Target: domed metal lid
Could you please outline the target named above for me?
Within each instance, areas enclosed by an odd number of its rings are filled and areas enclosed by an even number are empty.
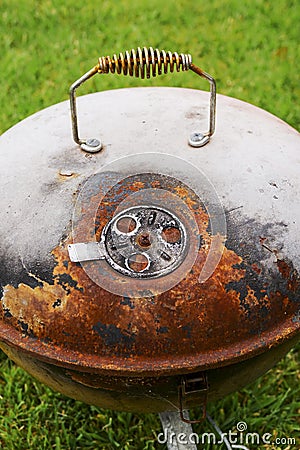
[[[187,137],[199,122],[204,128],[206,117],[202,112],[208,98],[207,93],[181,88],[140,88],[116,90],[79,97],[82,129],[102,138],[103,148],[100,153],[88,154],[71,143],[69,132],[69,110],[66,102],[36,113],[1,136],[0,165],[2,192],[0,202],[3,220],[0,231],[1,340],[18,347],[38,358],[64,366],[102,373],[163,375],[200,370],[229,364],[260,353],[300,332],[300,246],[298,237],[300,219],[299,134],[274,116],[243,102],[222,96],[218,96],[218,131],[208,145],[195,150],[188,143]]]

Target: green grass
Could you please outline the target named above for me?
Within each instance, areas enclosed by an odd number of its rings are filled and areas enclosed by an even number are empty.
[[[300,129],[300,86],[299,81],[300,63],[299,36],[300,8],[298,0],[215,0],[139,1],[51,0],[2,0],[0,4],[1,38],[0,71],[2,77],[0,93],[0,133],[4,131],[27,116],[47,106],[67,99],[69,85],[97,62],[97,56],[108,55],[139,46],[149,45],[168,50],[191,53],[195,63],[216,77],[219,92],[257,105],[271,112],[295,127]],[[55,393],[31,378],[2,355],[0,382],[0,448],[5,450],[80,449],[163,449],[157,444],[156,435],[161,429],[157,415],[138,415],[106,411],[77,402]],[[269,373],[244,390],[209,406],[209,412],[226,432],[242,420],[247,422],[249,430],[260,433],[269,432],[276,436],[294,437],[298,439],[296,446],[260,446],[268,450],[295,450],[300,448],[300,409],[299,346]],[[171,85],[197,88],[202,86],[192,73],[165,76],[145,81],[111,75],[95,77],[80,90],[80,94],[101,90],[143,85]],[[211,431],[208,424],[194,426],[196,432]]]
[[[0,101],[2,106],[0,113],[0,132],[37,110],[67,98],[69,85],[97,62],[97,57],[145,45],[182,52],[191,52],[195,62],[217,78],[219,92],[242,99],[266,109],[279,116],[294,126],[299,126],[299,55],[299,0],[254,0],[167,1],[153,0],[149,2],[138,0],[100,1],[51,0],[2,0],[0,4],[1,24],[1,73],[5,80],[1,84]],[[192,74],[178,74],[144,81],[114,76],[104,76],[93,79],[81,92],[144,84],[170,84],[197,88],[200,81]]]

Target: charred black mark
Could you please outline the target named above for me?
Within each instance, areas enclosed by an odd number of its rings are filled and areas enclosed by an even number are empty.
[[[162,315],[160,314],[155,314],[154,317],[154,323],[160,323],[160,321],[162,317]]]
[[[9,308],[5,308],[4,311],[4,315],[6,318],[10,318],[13,317],[11,313],[10,312]]]
[[[129,297],[123,297],[123,301],[122,299],[120,303],[122,305],[126,305],[130,307],[130,309],[134,309],[135,307],[134,303],[133,303]]]
[[[78,282],[73,279],[69,274],[63,273],[65,274],[60,274],[55,277],[58,279],[58,282],[67,293],[68,294],[70,294],[71,290],[70,288],[73,288],[81,292],[83,292],[83,288],[81,286],[79,289],[78,284]]]
[[[206,242],[202,235],[198,235],[197,237],[198,243],[198,247],[199,249],[203,247],[206,243]]]
[[[182,330],[186,333],[186,337],[190,339],[192,336],[191,337],[192,328],[190,324],[188,324],[184,326],[183,325]]]
[[[63,245],[64,243],[68,238],[72,228],[72,223],[70,220],[69,226],[67,230],[65,230],[60,239],[60,245]]]
[[[56,263],[53,256],[47,256],[44,261],[34,262],[31,264],[26,263],[26,267],[18,255],[13,255],[15,254],[0,249],[0,259],[1,263],[0,268],[0,300],[4,294],[3,288],[8,285],[17,288],[21,284],[26,285],[33,289],[37,287],[43,287],[44,281],[51,285],[54,285],[53,272]],[[14,252],[12,248],[10,252]]]
[[[112,324],[108,325],[99,322],[93,326],[93,330],[104,340],[105,345],[112,346],[119,345],[127,347],[131,347],[135,339],[133,335],[126,334],[122,332],[119,328]]]
[[[39,286],[43,287],[43,282],[45,282],[50,285],[54,285],[54,278],[53,273],[55,265],[57,264],[52,255],[50,256],[52,256],[51,260],[48,259],[44,261],[37,263],[31,267],[28,267],[28,270],[36,277],[40,280]]]
[[[48,337],[43,338],[41,340],[42,342],[47,344],[52,343],[52,339]]]
[[[27,333],[28,331],[28,324],[27,324],[24,322],[19,320],[18,323],[21,327],[24,332]]]
[[[229,282],[226,286],[226,291],[233,290],[239,293],[239,298],[242,305],[248,310],[247,306],[245,303],[246,298],[249,292],[248,287],[255,292],[255,295],[258,300],[261,300],[266,294],[262,289],[262,285],[261,281],[257,275],[247,267],[243,264],[239,265],[239,269],[245,268],[246,270],[247,281],[239,280],[241,281],[235,281]]]
[[[163,353],[168,354],[172,351],[174,344],[173,340],[170,338],[164,337],[163,344]]]
[[[293,319],[292,318],[292,322],[296,323],[300,323],[300,311],[298,311],[295,315]]]
[[[71,334],[70,333],[65,331],[66,330],[62,330],[62,334],[66,336],[70,336]]]
[[[260,316],[263,318],[267,317],[269,313],[269,311],[267,307],[266,306],[262,306],[260,309]]]
[[[169,332],[169,331],[168,327],[164,326],[165,327],[160,327],[156,328],[156,332],[159,334],[164,334]]]
[[[10,262],[3,257],[3,260],[1,257],[0,259],[2,263],[0,267],[0,286],[5,287],[3,286],[10,285],[16,288],[22,283],[27,285],[33,289],[37,287],[42,287],[43,283],[30,274],[32,273],[35,276],[33,267],[29,270],[25,269],[20,260],[14,264],[11,260],[11,266]],[[3,295],[3,289],[2,292]]]
[[[55,308],[61,305],[61,299],[56,299],[56,300],[52,305],[53,308]]]
[[[31,329],[30,331],[28,324],[27,324],[23,321],[22,320],[18,320],[18,326],[19,324],[24,334],[32,338],[34,338],[36,337],[32,331]]]
[[[291,262],[281,261],[276,257],[280,248],[275,250],[272,248],[273,236],[280,236],[286,231],[287,225],[283,222],[279,222],[272,224],[262,224],[253,219],[242,217],[237,218],[230,215],[227,218],[228,237],[227,235],[226,247],[232,250],[242,257],[243,261],[239,264],[234,265],[235,268],[245,270],[245,275],[241,280],[228,283],[226,289],[236,291],[239,295],[240,304],[249,320],[252,320],[253,326],[253,333],[263,331],[269,324],[269,308],[271,307],[270,300],[276,302],[284,313],[285,307],[281,302],[283,297],[289,298],[289,302],[300,303],[300,279]],[[273,266],[265,265],[264,261],[269,258],[269,253],[273,253],[275,260]],[[250,298],[248,301],[249,291],[252,291],[259,303],[254,308]]]

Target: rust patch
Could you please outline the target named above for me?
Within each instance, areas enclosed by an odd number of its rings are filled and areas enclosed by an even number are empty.
[[[156,294],[153,282],[149,282],[150,297],[131,298],[130,291],[136,281],[127,278],[128,296],[122,297],[112,294],[94,283],[78,263],[69,263],[67,245],[72,242],[72,235],[53,250],[56,265],[53,271],[53,285],[44,281],[34,288],[22,283],[16,287],[5,285],[2,302],[2,320],[16,329],[23,335],[32,336],[44,343],[52,343],[44,348],[44,356],[55,348],[60,361],[63,355],[69,354],[77,365],[96,367],[102,370],[134,371],[137,367],[148,372],[177,371],[185,367],[192,371],[199,366],[228,364],[232,359],[244,358],[249,351],[250,342],[252,351],[266,344],[260,337],[271,329],[272,340],[279,338],[273,331],[286,315],[291,318],[297,309],[289,294],[299,289],[299,278],[291,268],[282,261],[278,262],[277,281],[273,282],[256,262],[248,262],[238,254],[239,249],[246,253],[247,247],[224,248],[221,260],[213,274],[205,283],[199,283],[199,277],[212,242],[207,211],[196,195],[187,187],[170,178],[152,174],[144,174],[126,179],[114,186],[98,204],[102,194],[102,179],[95,179],[95,189],[87,202],[82,204],[81,219],[77,225],[77,237],[83,242],[89,241],[94,234],[99,239],[102,229],[128,194],[149,188],[165,189],[175,194],[186,203],[195,218],[201,238],[201,243],[194,266],[175,287],[161,294]],[[96,217],[90,212],[97,210]],[[114,281],[113,270],[110,278]],[[223,237],[218,237],[221,245]],[[162,283],[161,278],[154,283]]]
[[[252,265],[252,269],[258,274],[261,274],[262,270],[261,266],[260,268],[259,265],[257,263],[253,263]]]
[[[131,256],[128,261],[128,264],[130,268],[137,272],[140,272],[146,269],[148,265],[148,261],[146,257],[144,255],[140,254],[135,254]]]
[[[123,232],[124,233],[128,233],[132,232],[135,228],[136,227],[136,223],[134,219],[124,217],[126,218],[122,218],[117,221],[116,225],[119,231]]]
[[[151,245],[151,238],[149,234],[150,233],[141,233],[137,238],[137,242],[139,246],[143,249],[144,248],[149,248]]]
[[[165,228],[162,233],[162,237],[169,243],[175,243],[180,241],[181,236],[180,231],[178,228],[172,227],[167,227],[169,228]]]
[[[299,275],[290,262],[289,263],[281,259],[277,259],[276,263],[280,273],[281,273],[282,277],[287,281],[287,289],[293,292],[295,292],[299,289],[300,285],[300,279]]]

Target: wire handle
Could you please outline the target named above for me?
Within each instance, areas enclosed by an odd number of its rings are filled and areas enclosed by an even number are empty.
[[[70,100],[73,138],[75,142],[81,146],[82,150],[92,153],[100,151],[102,147],[102,143],[97,139],[93,138],[84,140],[79,138],[78,127],[78,123],[75,91],[83,83],[97,73],[102,74],[114,73],[132,76],[139,78],[148,78],[174,71],[176,69],[177,72],[191,70],[203,78],[207,79],[210,84],[210,101],[209,124],[209,129],[206,133],[193,132],[189,139],[189,144],[194,147],[200,147],[208,143],[215,130],[216,89],[216,84],[213,77],[192,63],[192,58],[190,54],[186,54],[167,51],[144,47],[142,49],[139,47],[135,50],[127,51],[118,55],[114,54],[113,57],[107,56],[99,58],[98,64],[91,69],[71,85],[70,90]]]
[[[124,56],[121,52],[117,58],[116,54],[111,58],[108,56],[99,58],[98,69],[98,73],[116,73],[121,74],[144,78],[145,78],[145,70],[147,79],[151,77],[151,71],[154,78],[156,75],[156,68],[159,75],[163,73],[174,72],[174,67],[178,73],[180,70],[185,71],[189,69],[192,62],[191,54],[181,54],[162,51],[156,49],[143,47],[143,49],[139,48],[136,50],[132,49],[130,53],[126,51]]]

